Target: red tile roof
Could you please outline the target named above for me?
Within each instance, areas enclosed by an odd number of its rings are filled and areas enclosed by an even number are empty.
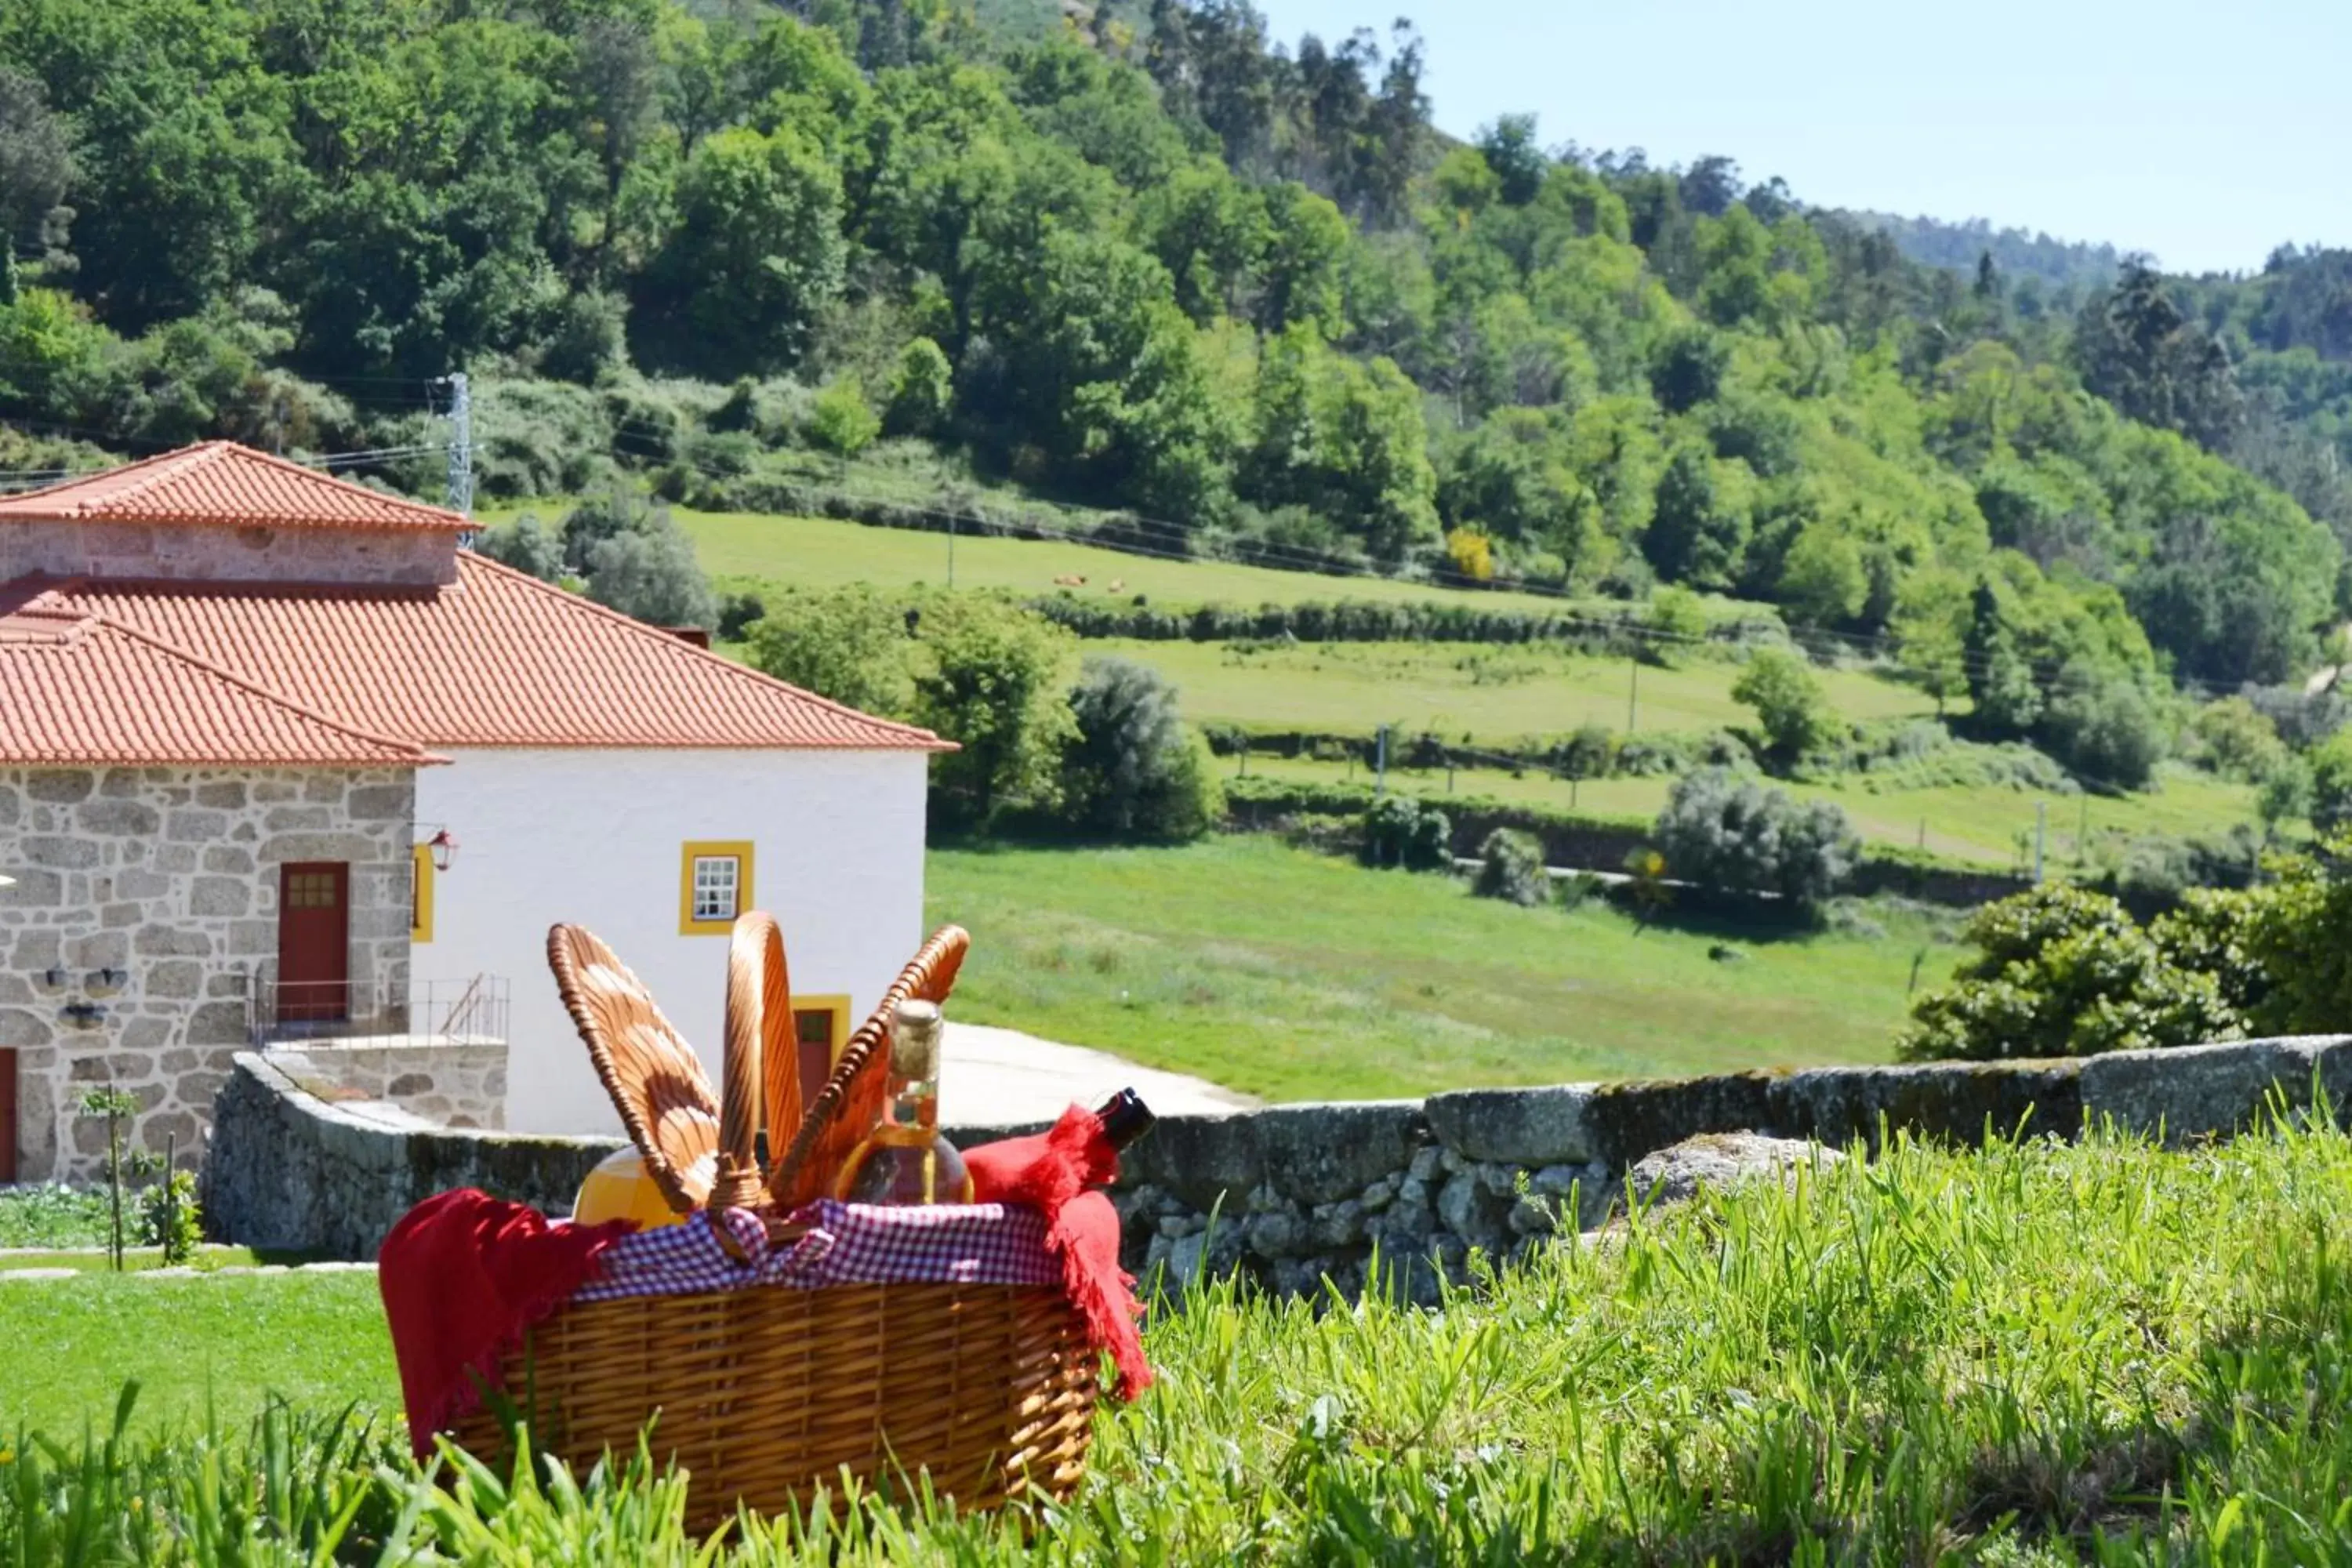
[[[0,523],[17,521],[99,521],[133,523],[460,531],[473,525],[457,512],[381,493],[228,441],[210,441],[164,454],[114,469],[0,499]]]
[[[36,766],[112,764],[182,765],[228,764],[408,767],[442,761],[405,742],[371,734],[264,690],[236,675],[102,617],[34,611],[0,616],[0,762]]]
[[[927,731],[872,717],[772,679],[518,572],[461,551],[457,583],[432,588],[232,582],[143,583],[96,578],[16,584],[14,596],[34,606],[78,616],[102,615],[357,729],[436,748],[677,747],[940,751],[952,748]]]

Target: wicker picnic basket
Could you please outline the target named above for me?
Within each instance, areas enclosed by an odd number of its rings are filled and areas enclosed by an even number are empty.
[[[821,1487],[838,1502],[844,1476],[887,1486],[927,1471],[929,1487],[969,1510],[1019,1498],[1063,1500],[1081,1480],[1097,1393],[1097,1361],[1079,1316],[1058,1289],[982,1285],[892,1284],[794,1289],[778,1287],[573,1303],[537,1325],[502,1364],[505,1397],[460,1422],[457,1440],[485,1458],[505,1459],[513,1415],[528,1421],[532,1445],[583,1470],[605,1454],[630,1455],[651,1420],[652,1455],[689,1473],[688,1523],[704,1529],[744,1508],[768,1513],[807,1503]],[[641,984],[593,933],[561,924],[549,933],[549,958],[560,991],[651,1177],[677,1213],[719,1204],[761,1210],[772,1226],[818,1192],[882,1114],[890,1018],[902,998],[946,999],[969,939],[950,926],[927,942],[855,1034],[819,1095],[801,1108],[782,943],[772,918],[755,912],[738,921],[730,956],[723,1101],[715,1104],[707,1075]],[[797,1127],[789,1147],[761,1173],[755,1152],[763,1106],[770,1128]]]

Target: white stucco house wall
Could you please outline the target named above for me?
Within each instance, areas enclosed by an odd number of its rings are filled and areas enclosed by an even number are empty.
[[[200,1142],[212,1091],[236,1048],[350,1037],[504,1044],[503,1100],[467,1118],[560,1133],[618,1130],[545,967],[546,931],[558,921],[592,928],[640,975],[718,1076],[728,930],[736,912],[765,908],[783,925],[805,1067],[819,1070],[921,941],[926,775],[938,738],[821,699],[464,551],[459,515],[379,494],[228,443],[209,443],[0,502],[0,871],[18,879],[0,891],[0,1181],[86,1172],[94,1137],[70,1110],[81,1086],[110,1079],[136,1092],[142,1141]]]

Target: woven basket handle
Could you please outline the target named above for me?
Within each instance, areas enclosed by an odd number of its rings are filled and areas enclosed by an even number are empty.
[[[763,1206],[764,1190],[755,1142],[761,1124],[796,1126],[799,1119],[798,1087],[790,1069],[795,1065],[789,1041],[792,1017],[787,965],[780,927],[771,914],[754,910],[739,917],[733,925],[728,963],[720,1129],[717,1173],[709,1202],[711,1208]],[[790,1102],[779,1104],[775,1099],[780,1079],[790,1088]]]
[[[942,1004],[950,994],[971,940],[963,929],[949,924],[934,933],[886,991],[877,1009],[853,1035],[824,1087],[809,1104],[789,1149],[779,1155],[772,1147],[767,1191],[777,1209],[788,1213],[814,1196],[879,1119],[887,1076],[888,1036],[898,1004],[909,996]],[[772,1121],[772,1140],[780,1122]]]

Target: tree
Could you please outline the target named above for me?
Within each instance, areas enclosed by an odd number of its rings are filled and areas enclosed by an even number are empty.
[[[1814,521],[1803,527],[1783,560],[1779,586],[1781,599],[1803,624],[1828,627],[1854,619],[1864,608],[1870,584],[1860,549],[1851,536],[1836,526]]]
[[[1223,813],[1221,793],[1203,758],[1202,745],[1181,721],[1175,689],[1154,668],[1118,658],[1088,657],[1068,700],[1076,730],[1061,758],[1062,797],[1069,818],[1098,832],[1175,842],[1190,841],[1210,831]]]
[[[543,581],[555,582],[564,574],[565,561],[562,542],[542,526],[535,513],[525,512],[508,523],[487,530],[480,536],[475,548],[488,558]]]
[[[1451,865],[1451,823],[1442,808],[1404,795],[1388,795],[1376,799],[1366,811],[1360,826],[1362,856],[1367,864],[1378,868],[1396,868],[1411,870],[1442,869]]]
[[[693,542],[663,509],[655,509],[636,526],[595,543],[588,552],[589,595],[597,602],[646,623],[666,627],[698,627],[708,630],[717,624],[717,600],[695,556]]]
[[[2137,789],[2146,786],[2168,748],[2163,725],[2152,704],[2134,681],[2108,675],[2079,660],[2062,671],[2053,697],[2035,731],[2036,736],[2059,761],[2094,783],[2110,788]]]
[[[1730,692],[1733,700],[1754,708],[1775,756],[1786,766],[1836,739],[1845,728],[1831,710],[1820,681],[1802,657],[1779,648],[1764,648],[1753,655]]]
[[[1475,145],[1496,177],[1500,199],[1510,206],[1522,206],[1535,199],[1542,185],[1549,163],[1537,141],[1537,117],[1532,114],[1507,114],[1479,132]]]
[[[2310,789],[2308,814],[2315,826],[2327,831],[2352,823],[2352,728],[2346,728],[2313,750],[2309,756]]]
[[[50,110],[39,79],[0,65],[0,250],[13,261],[19,250],[60,250],[72,213],[62,205],[77,174],[68,131],[60,118]],[[0,305],[13,301],[14,292],[0,295]]]
[[[909,718],[915,703],[910,658],[914,652],[905,616],[867,584],[855,584],[821,594],[793,594],[776,601],[749,630],[747,654],[750,664],[769,675],[865,712],[898,721]]]
[[[1663,579],[1699,587],[1727,590],[1732,585],[1748,546],[1749,517],[1720,483],[1715,460],[1704,447],[1687,443],[1675,448],[1657,483],[1653,517],[1643,541],[1643,553]]]
[[[949,819],[984,827],[1008,802],[1044,807],[1053,802],[1061,752],[1077,732],[1061,675],[1072,639],[1041,616],[991,597],[961,595],[935,601],[920,618],[910,719],[959,746],[934,763],[934,795]]]
[[[1651,369],[1651,386],[1660,405],[1670,414],[1683,413],[1717,397],[1728,363],[1730,352],[1719,335],[1702,326],[1690,326],[1667,336]]]
[[[1773,893],[1801,906],[1817,905],[1832,894],[1851,873],[1860,856],[1860,841],[1839,806],[1823,801],[1799,803],[1780,789],[1765,787],[1721,768],[1707,768],[1677,779],[1652,832],[1670,875],[1706,887],[1738,892]]]
[[[2004,615],[2001,597],[1990,579],[1980,579],[1971,595],[1969,624],[1963,644],[1963,658],[1978,723],[1994,738],[2012,738],[2027,733],[2040,718],[2043,701],[2031,665],[2021,653]]]
[[[2221,775],[2246,783],[2262,784],[2286,764],[2289,754],[2273,721],[2242,697],[2231,697],[2210,703],[2199,710],[2189,728],[2205,763]]]
[[[904,345],[894,371],[883,419],[883,430],[892,436],[929,436],[942,428],[950,414],[952,396],[951,368],[943,351],[929,337],[918,337]]]
[[[824,307],[842,289],[845,262],[840,174],[814,143],[793,126],[767,135],[742,126],[717,132],[698,145],[678,179],[676,224],[648,271],[639,300],[652,320],[647,345],[667,362],[722,377],[796,363]]]

